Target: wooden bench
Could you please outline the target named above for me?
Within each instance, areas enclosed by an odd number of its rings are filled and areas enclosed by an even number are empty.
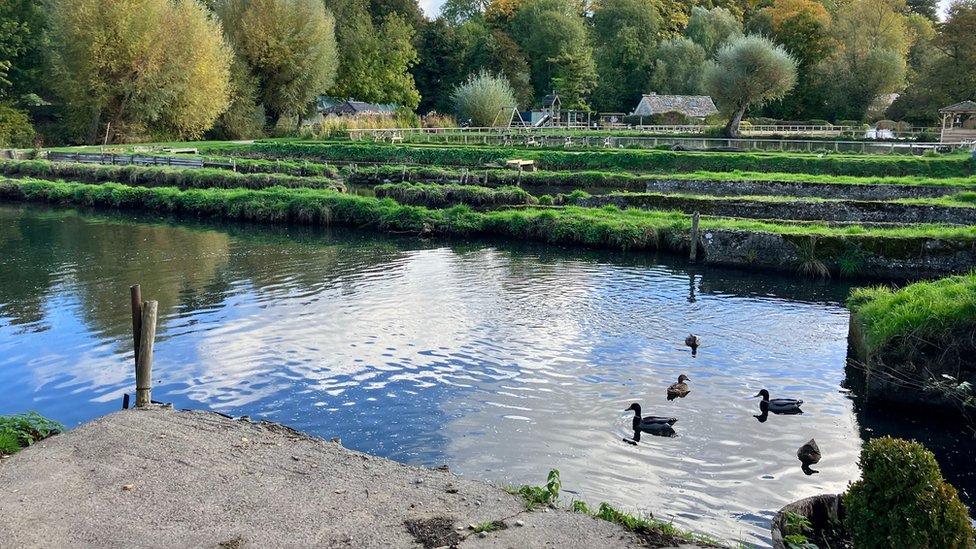
[[[536,167],[535,166],[534,160],[514,159],[506,161],[506,168],[512,169],[520,171],[535,171]]]

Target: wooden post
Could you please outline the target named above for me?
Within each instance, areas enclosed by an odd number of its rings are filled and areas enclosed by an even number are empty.
[[[692,261],[696,261],[697,257],[697,248],[699,236],[699,228],[700,214],[696,212],[692,215],[691,237],[689,259]]]
[[[137,284],[130,287],[130,293],[133,333],[134,353],[135,364],[138,365],[139,349],[141,335],[142,305],[141,286]]]
[[[142,306],[142,323],[137,366],[136,371],[136,407],[144,407],[151,404],[153,349],[156,327],[158,301],[145,301]]]

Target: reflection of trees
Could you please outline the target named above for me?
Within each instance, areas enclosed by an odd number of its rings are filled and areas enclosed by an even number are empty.
[[[0,210],[0,317],[10,317],[12,324],[27,324],[37,322],[43,318],[42,308],[60,259],[53,243],[55,239],[53,235],[59,228],[48,221],[27,220],[17,208],[3,206]],[[42,246],[33,246],[34,242],[49,243]]]

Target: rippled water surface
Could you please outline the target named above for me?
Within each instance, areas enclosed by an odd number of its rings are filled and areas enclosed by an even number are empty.
[[[146,299],[158,299],[162,316],[156,345],[154,398],[176,405],[279,421],[324,437],[340,436],[345,446],[414,464],[442,465],[467,476],[504,483],[542,483],[549,468],[561,469],[565,496],[643,511],[728,540],[766,544],[771,516],[784,503],[812,494],[839,491],[857,477],[856,456],[864,437],[887,433],[919,438],[930,445],[966,500],[972,503],[974,435],[955,425],[866,413],[844,389],[848,314],[841,303],[849,288],[837,282],[813,283],[775,275],[688,268],[665,258],[481,242],[453,243],[384,238],[375,234],[151,221],[147,218],[0,206],[0,414],[34,409],[72,425],[118,409],[122,395],[134,387],[127,286],[140,281]],[[646,413],[678,416],[674,439],[646,435],[634,446],[626,407],[638,400]],[[774,395],[805,399],[804,414],[757,420],[758,402],[748,399],[764,386]],[[814,436],[825,454],[817,475],[804,476],[795,457],[796,448]],[[692,379],[688,398],[666,402],[664,389],[683,372]],[[682,341],[692,331],[705,342],[694,359]]]

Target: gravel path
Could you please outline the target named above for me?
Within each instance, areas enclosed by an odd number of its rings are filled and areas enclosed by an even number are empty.
[[[462,479],[447,471],[413,467],[345,449],[339,443],[320,440],[276,424],[233,420],[213,413],[155,408],[114,413],[42,442],[0,462],[0,545],[7,547],[433,547],[457,545],[461,547],[556,547],[560,549],[642,546],[642,539],[616,525],[565,511],[526,512],[521,500],[490,484]],[[466,526],[501,519],[506,528],[479,536]]]

